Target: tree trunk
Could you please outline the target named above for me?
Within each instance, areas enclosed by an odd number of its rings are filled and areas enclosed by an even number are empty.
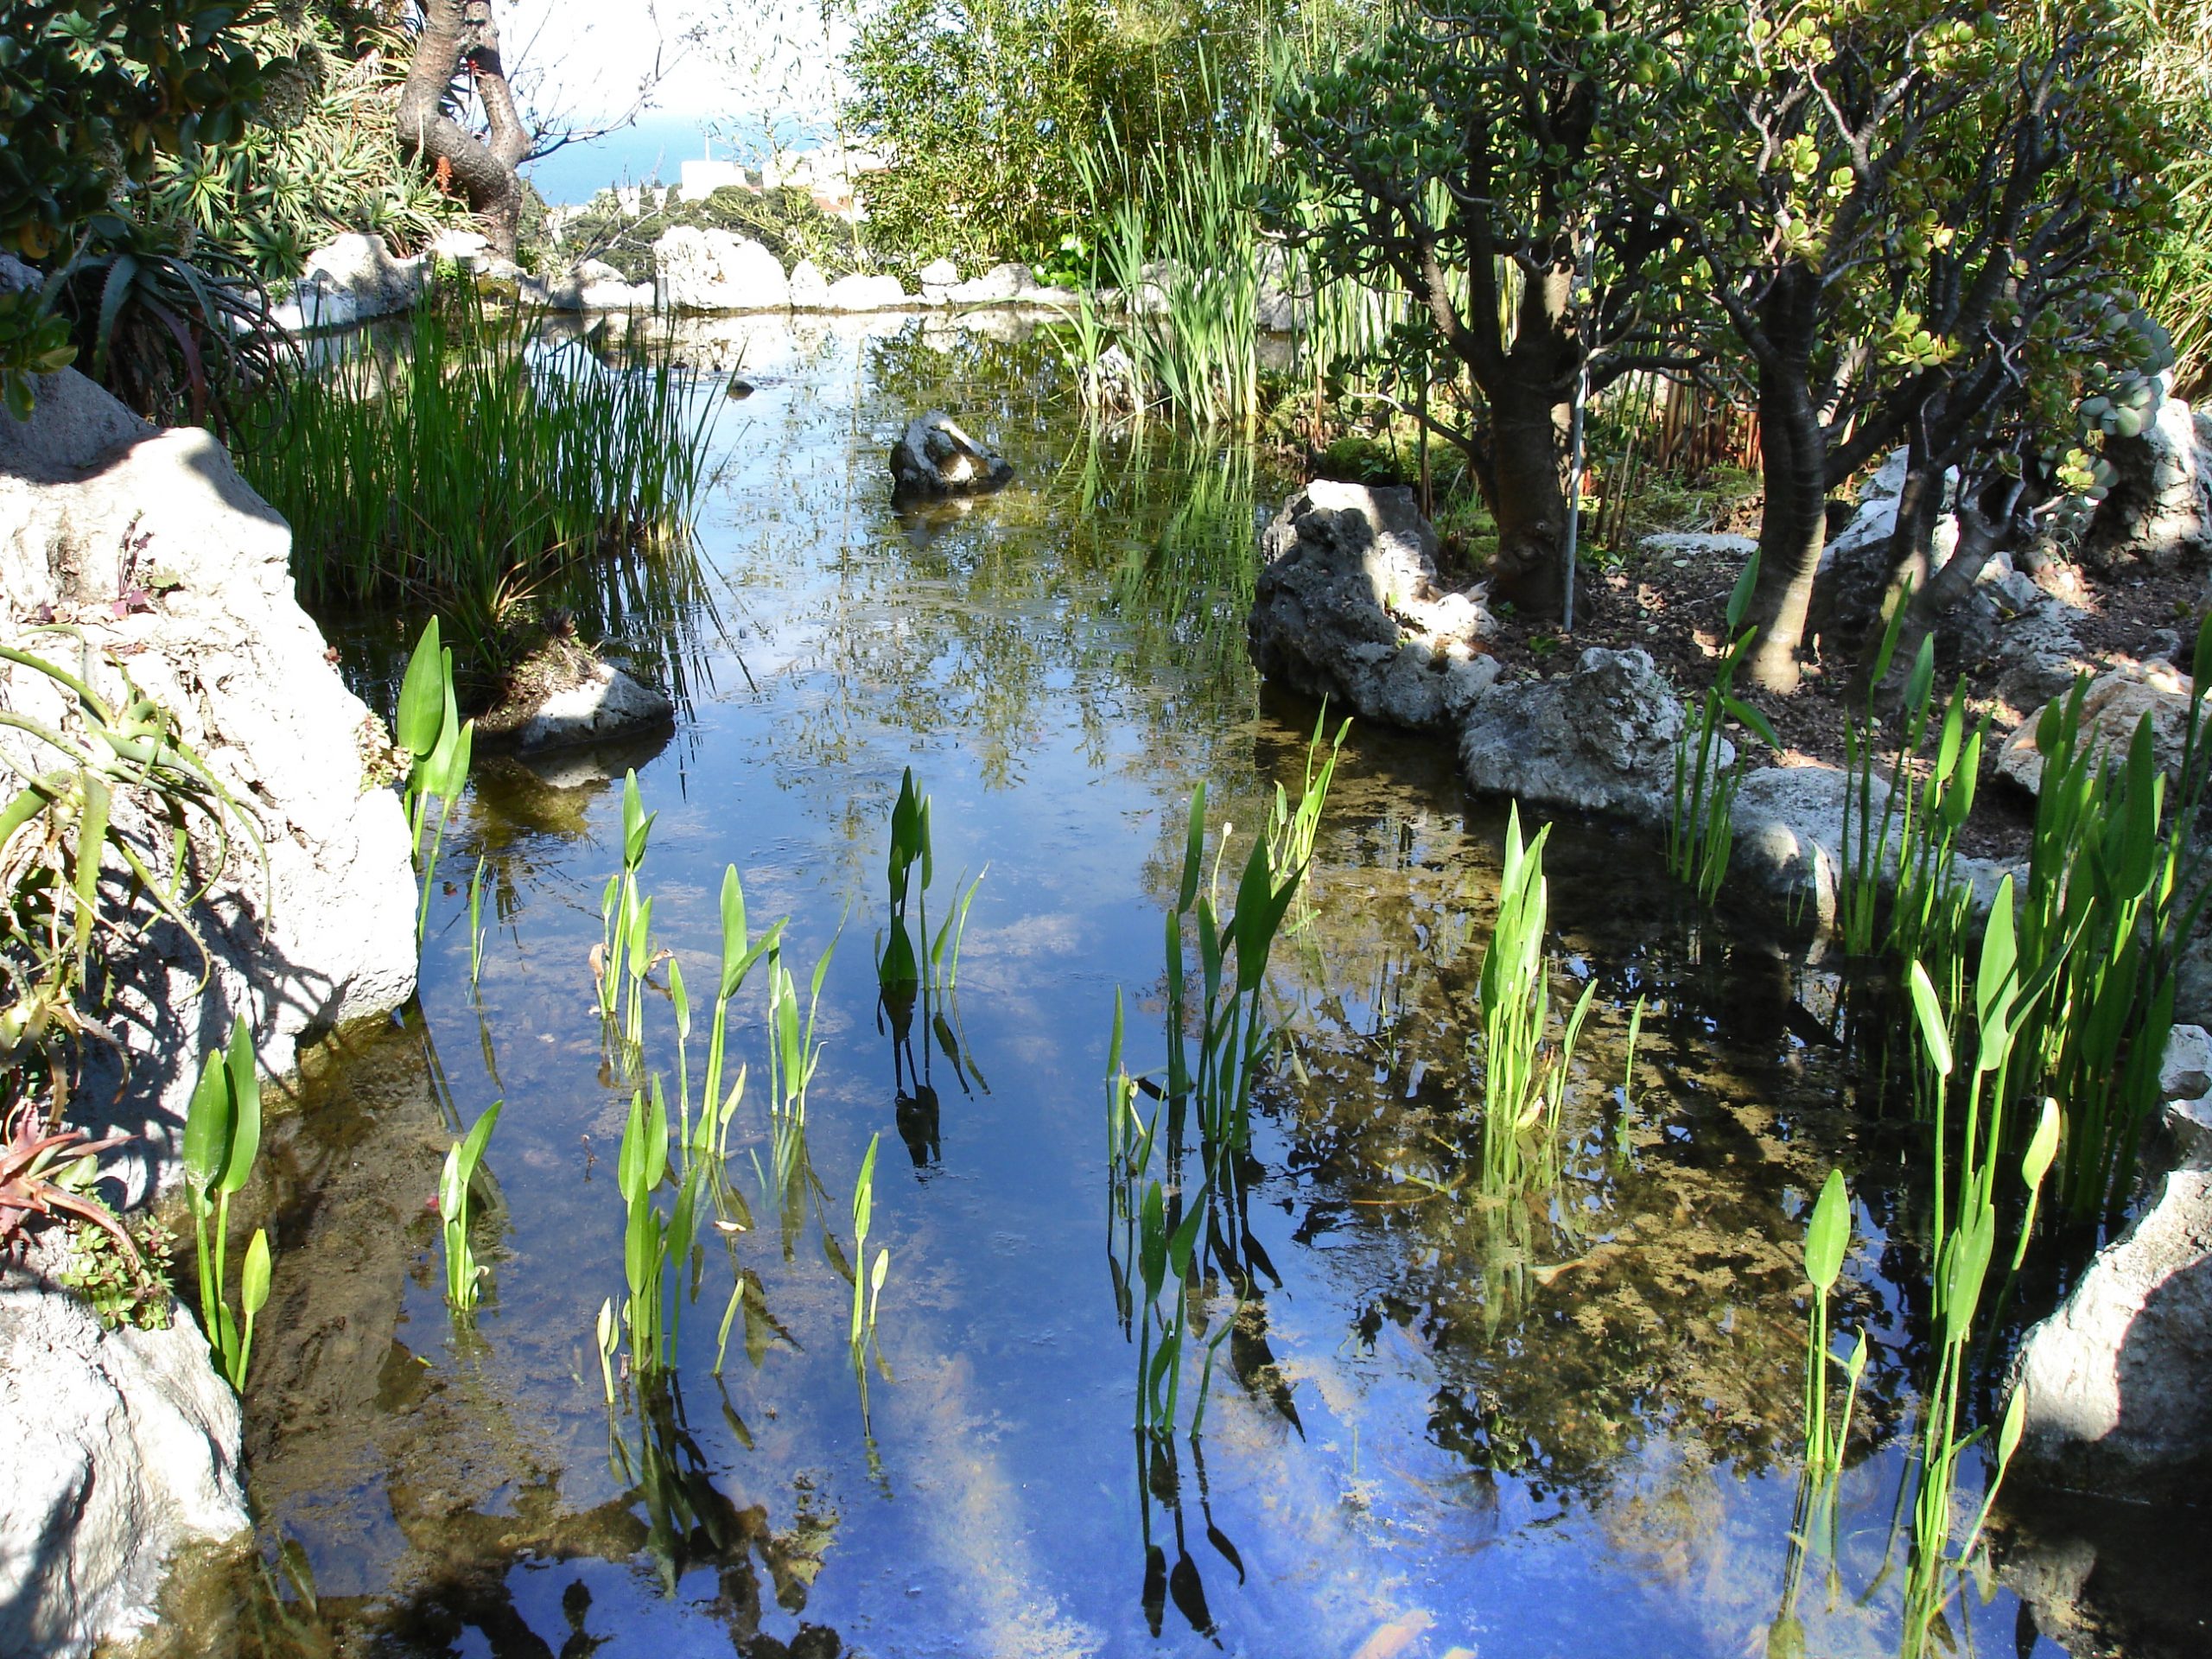
[[[1800,657],[1826,532],[1826,438],[1809,391],[1809,364],[1818,280],[1809,273],[1794,270],[1778,278],[1762,308],[1761,321],[1769,347],[1759,362],[1759,410],[1764,495],[1758,551],[1759,569],[1746,620],[1758,627],[1747,666],[1751,682],[1764,690],[1794,692],[1801,678]]]
[[[1563,616],[1565,591],[1564,547],[1567,507],[1559,459],[1568,408],[1557,401],[1548,385],[1516,377],[1504,381],[1489,398],[1491,422],[1492,512],[1497,525],[1498,546],[1491,568],[1491,600],[1511,603],[1522,619],[1549,622]]]
[[[1561,467],[1572,410],[1565,394],[1572,381],[1582,345],[1567,321],[1573,301],[1573,266],[1562,258],[1523,283],[1512,343],[1477,374],[1491,416],[1491,510],[1498,528],[1498,547],[1491,569],[1491,600],[1510,602],[1522,618],[1539,621],[1555,621],[1564,615],[1567,505]]]
[[[503,66],[492,0],[421,0],[422,23],[398,104],[397,127],[403,146],[412,158],[457,186],[480,222],[495,253],[511,260],[516,255],[522,197],[518,166],[530,151],[530,137],[523,125]],[[480,140],[446,114],[445,100],[456,74],[470,74],[486,114],[490,131]]]

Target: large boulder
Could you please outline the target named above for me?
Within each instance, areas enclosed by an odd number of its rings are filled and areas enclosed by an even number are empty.
[[[670,228],[653,245],[657,283],[662,306],[671,311],[755,311],[786,309],[790,302],[789,282],[778,258],[759,242],[721,230],[678,226]]]
[[[915,303],[913,297],[905,292],[895,276],[853,274],[829,284],[821,302],[823,309],[842,312],[863,312],[905,308]]]
[[[112,704],[142,695],[162,708],[252,833],[232,832],[227,849],[197,826],[193,856],[211,887],[192,916],[210,959],[174,923],[159,923],[108,950],[113,988],[102,1016],[118,1046],[91,1044],[71,1115],[87,1127],[124,1129],[138,1137],[105,1161],[131,1205],[175,1182],[182,1122],[200,1058],[243,1016],[264,1071],[291,1072],[302,1043],[320,1032],[399,1005],[415,984],[414,879],[397,798],[370,775],[390,751],[379,723],[343,685],[292,591],[286,524],[240,480],[220,445],[200,429],[156,431],[71,371],[41,379],[29,422],[0,416],[0,640],[73,671]],[[10,1469],[0,1651],[73,1650],[118,1629],[146,1601],[162,1560],[186,1539],[237,1528],[236,1414],[188,1323],[164,1337],[99,1335],[85,1313],[43,1283],[11,1283],[0,1326],[0,1372],[11,1449],[31,1461]],[[46,676],[14,665],[0,681],[0,699],[16,714],[70,729],[80,711]],[[168,855],[164,827],[129,788],[117,793],[117,825]],[[54,754],[26,733],[0,734],[15,766],[51,766]],[[124,895],[130,883],[111,858],[112,890]]]
[[[2183,1151],[2183,1162],[2163,1179],[2154,1200],[2120,1238],[2101,1250],[2059,1310],[2027,1333],[2017,1363],[2014,1387],[2024,1391],[2021,1471],[2031,1479],[2103,1494],[2158,1502],[2199,1500],[2212,1477],[2212,1047],[2199,1027],[2176,1027],[2163,1068],[2170,1126]]]
[[[995,305],[1013,303],[1037,283],[1030,267],[1020,264],[1001,264],[977,277],[955,284],[948,290],[946,297],[950,302],[963,305]]]
[[[1476,790],[1543,804],[1615,813],[1653,823],[1663,823],[1670,812],[1675,751],[1687,725],[1681,704],[1646,652],[1586,649],[1573,670],[1548,679],[1497,686],[1472,703],[1461,724],[1460,754],[1466,781]]]
[[[2124,664],[2093,682],[2084,696],[2078,742],[2084,747],[2117,758],[2125,754],[2144,715],[2152,719],[2154,751],[2160,768],[2171,777],[2178,773],[2183,754],[2191,692],[2191,679],[2168,663],[2156,660],[2144,664]],[[1997,756],[1999,772],[2032,794],[2039,792],[2045,760],[2037,744],[2037,731],[2044,710],[2038,709],[2011,734]]]
[[[916,274],[922,301],[925,305],[937,306],[950,302],[954,290],[961,283],[958,267],[950,258],[940,257],[922,267]]]
[[[824,308],[830,285],[817,264],[810,259],[802,259],[793,268],[789,277],[789,299],[791,308],[798,310],[816,310]]]
[[[410,308],[423,289],[429,260],[423,256],[401,260],[392,256],[379,236],[347,232],[310,254],[286,302],[272,313],[279,326],[295,331],[340,327]]]
[[[1491,621],[1477,595],[1442,590],[1436,569],[1437,538],[1409,490],[1316,480],[1288,500],[1262,536],[1262,563],[1247,630],[1252,659],[1262,674],[1312,696],[1332,697],[1363,718],[1414,729],[1449,729],[1497,677],[1497,663],[1478,648]]]
[[[2092,517],[2084,543],[2089,557],[2103,562],[2130,556],[2161,570],[2212,559],[2212,410],[2193,410],[2188,402],[2169,397],[2160,403],[2153,420],[2137,438],[2108,440],[2103,453],[2119,475]]]
[[[932,410],[911,420],[889,451],[894,500],[912,502],[988,493],[1003,487],[1014,477],[1011,463],[969,435],[943,411]]]
[[[19,1271],[0,1287],[0,1420],[10,1425],[0,1448],[0,1653],[76,1656],[128,1637],[148,1621],[169,1557],[189,1542],[228,1539],[250,1524],[238,1470],[241,1428],[238,1400],[210,1366],[200,1329],[180,1311],[165,1330],[105,1329],[85,1303]]]
[[[575,267],[571,276],[577,308],[587,311],[650,310],[655,302],[656,289],[652,283],[630,283],[617,268],[596,259],[586,259]]]

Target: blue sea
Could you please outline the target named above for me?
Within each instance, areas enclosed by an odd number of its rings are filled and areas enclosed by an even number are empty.
[[[712,155],[715,159],[741,160],[758,166],[763,148],[758,137],[734,142],[714,116],[697,114],[671,115],[650,114],[630,127],[588,141],[574,143],[524,166],[523,171],[550,206],[586,203],[596,191],[620,183],[677,183],[683,161]],[[809,148],[828,134],[803,123],[779,123],[777,137],[786,148]]]

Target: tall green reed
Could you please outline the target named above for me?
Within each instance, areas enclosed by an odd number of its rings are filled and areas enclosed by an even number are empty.
[[[1587,984],[1561,1027],[1556,1046],[1548,1045],[1551,1025],[1550,972],[1543,946],[1548,916],[1548,888],[1542,865],[1548,824],[1524,843],[1516,806],[1510,810],[1497,921],[1479,971],[1478,1010],[1483,1052],[1484,1118],[1483,1174],[1484,1191],[1496,1192],[1520,1184],[1528,1171],[1531,1141],[1541,1154],[1554,1147],[1574,1050],[1597,989],[1595,979]]]
[[[667,352],[633,333],[603,362],[584,341],[556,344],[539,319],[443,292],[415,311],[409,340],[394,353],[366,336],[329,362],[302,369],[269,392],[260,428],[241,448],[241,471],[293,526],[295,575],[310,603],[429,593],[448,604],[479,646],[513,598],[569,580],[582,563],[612,553],[661,557],[688,552],[690,512],[708,478],[709,443],[721,399],[697,391]]]
[[[1676,741],[1666,855],[1669,874],[1694,887],[1708,905],[1716,897],[1732,856],[1733,838],[1732,805],[1747,764],[1739,749],[1725,765],[1721,756],[1723,724],[1732,719],[1772,747],[1778,747],[1773,729],[1763,713],[1734,695],[1734,678],[1758,630],[1743,626],[1757,577],[1758,558],[1754,551],[1732,591],[1726,610],[1726,626],[1732,641],[1718,660],[1712,685]]]
[[[1121,1322],[1139,1351],[1135,1421],[1140,1433],[1164,1440],[1179,1427],[1185,1357],[1199,1340],[1205,1344],[1189,1433],[1200,1433],[1216,1351],[1234,1325],[1234,1315],[1205,1337],[1192,1311],[1201,1237],[1208,1241],[1212,1269],[1228,1280],[1243,1306],[1251,1253],[1243,1204],[1253,1091],[1277,1039],[1262,1000],[1270,954],[1292,903],[1302,887],[1345,730],[1323,755],[1324,725],[1316,723],[1296,804],[1279,791],[1268,826],[1253,837],[1226,920],[1220,918],[1221,877],[1232,830],[1224,825],[1208,877],[1205,784],[1192,791],[1176,897],[1165,914],[1166,1066],[1159,1077],[1130,1075],[1124,1065],[1124,1006],[1117,991],[1108,1066],[1109,1259]],[[1141,1093],[1160,1103],[1147,1119],[1135,1105]],[[1199,1167],[1194,1186],[1185,1169],[1193,1150]],[[1192,982],[1188,953],[1196,945],[1198,978]]]

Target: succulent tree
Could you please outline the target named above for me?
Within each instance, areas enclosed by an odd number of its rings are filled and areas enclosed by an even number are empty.
[[[1638,368],[1681,372],[1700,361],[1682,303],[1678,232],[1662,205],[1628,188],[1630,179],[1673,159],[1663,118],[1679,70],[1659,43],[1702,29],[1691,9],[1637,0],[1589,5],[1552,0],[1452,0],[1433,11],[1412,11],[1278,100],[1280,133],[1300,177],[1269,201],[1270,216],[1324,276],[1401,288],[1414,302],[1414,321],[1393,343],[1394,366],[1415,381],[1466,377],[1473,391],[1460,410],[1424,397],[1418,416],[1465,453],[1499,527],[1491,592],[1531,617],[1556,617],[1564,603],[1565,454],[1573,390],[1586,368],[1592,390]]]

